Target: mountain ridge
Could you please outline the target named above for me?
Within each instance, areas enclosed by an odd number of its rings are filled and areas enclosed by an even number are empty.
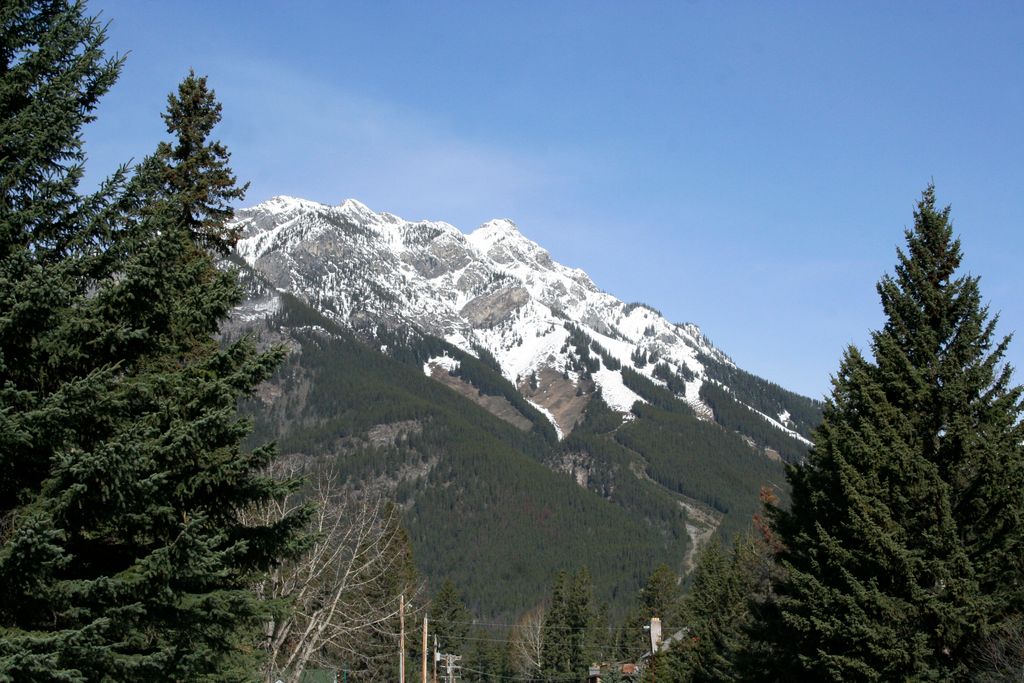
[[[475,356],[484,348],[497,360],[502,373],[521,390],[546,368],[579,385],[582,379],[594,381],[611,407],[627,415],[635,401],[643,401],[608,364],[632,367],[658,385],[667,385],[666,375],[679,378],[676,391],[699,415],[712,420],[712,409],[700,391],[708,378],[706,358],[725,366],[736,367],[728,355],[716,348],[696,325],[671,323],[650,305],[625,303],[599,288],[584,271],[557,263],[542,246],[523,235],[511,218],[491,219],[467,234],[443,221],[408,221],[387,212],[378,213],[353,198],[335,206],[282,195],[237,212],[234,225],[242,230],[237,253],[278,288],[298,295],[335,320],[355,329],[407,325],[437,336]],[[581,366],[581,349],[570,350],[567,322],[578,327],[605,360],[589,371]],[[768,424],[807,444],[809,439],[784,421],[788,408],[771,414],[757,411]],[[529,399],[550,417],[560,436],[570,433],[575,425],[559,420],[543,392]]]

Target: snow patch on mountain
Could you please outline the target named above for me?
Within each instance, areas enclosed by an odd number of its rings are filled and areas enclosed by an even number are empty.
[[[562,440],[565,435],[554,416],[550,411],[541,405],[529,399],[525,399],[552,424],[555,430],[558,440]]]
[[[453,373],[459,369],[460,365],[460,361],[445,355],[430,358],[423,364],[423,370],[426,376],[431,377],[435,367],[439,367],[445,369],[448,373]]]
[[[247,301],[237,307],[233,312],[233,317],[242,322],[250,322],[264,319],[272,315],[278,311],[280,307],[280,298],[277,296],[266,296]]]
[[[620,372],[602,368],[592,375],[595,381],[601,389],[603,398],[610,408],[617,411],[628,413],[636,402],[645,403],[644,399],[628,388],[622,381]]]

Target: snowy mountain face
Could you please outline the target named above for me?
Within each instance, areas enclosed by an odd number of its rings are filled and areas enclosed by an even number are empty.
[[[288,197],[278,197],[236,213],[235,223],[243,230],[237,249],[241,257],[280,290],[292,293],[344,325],[359,329],[410,327],[441,338],[475,356],[484,348],[499,362],[502,373],[551,419],[560,435],[569,434],[580,413],[556,407],[565,401],[565,392],[545,391],[545,384],[598,387],[610,408],[626,413],[642,398],[627,387],[619,366],[637,371],[661,386],[670,374],[677,396],[686,400],[699,415],[710,417],[711,411],[699,396],[702,383],[710,380],[702,360],[709,358],[732,367],[732,361],[709,342],[694,324],[674,324],[648,306],[625,303],[598,288],[585,272],[556,263],[544,249],[521,234],[512,220],[491,220],[467,235],[445,222],[411,222],[387,213],[376,213],[353,199],[335,207]],[[597,370],[581,368],[579,349],[570,342],[574,331],[589,338],[594,355],[603,357]],[[766,422],[805,441],[787,426],[787,412],[774,416],[761,414]],[[425,372],[449,368],[449,358],[428,361]]]

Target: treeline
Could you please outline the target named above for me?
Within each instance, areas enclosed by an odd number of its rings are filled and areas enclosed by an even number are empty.
[[[712,409],[715,421],[727,428],[738,432],[752,439],[763,453],[765,449],[771,449],[779,454],[782,459],[790,463],[801,463],[809,451],[807,446],[769,423],[765,418],[738,402],[730,392],[721,386],[711,381],[705,381],[701,386],[699,394],[701,399]]]
[[[822,403],[787,390],[772,382],[765,380],[735,366],[717,360],[701,353],[699,360],[704,366],[708,377],[730,388],[737,400],[775,419],[784,412],[788,412],[792,429],[811,440],[813,432],[822,421]]]
[[[664,625],[671,629],[685,621],[686,608],[678,576],[662,564],[647,577],[643,586],[630,597],[627,613],[613,618],[607,605],[596,598],[590,571],[584,568],[562,571],[553,576],[543,598],[514,621],[502,623],[476,619],[460,598],[458,587],[445,581],[436,592],[427,607],[432,637],[436,637],[439,653],[460,655],[456,670],[460,680],[479,682],[499,680],[552,681],[586,681],[591,667],[598,663],[604,679],[619,681],[623,664],[643,662],[650,649],[649,625],[651,617],[661,615]],[[419,655],[410,647],[410,659],[417,662]]]

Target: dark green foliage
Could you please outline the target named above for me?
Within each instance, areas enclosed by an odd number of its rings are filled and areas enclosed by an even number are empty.
[[[631,510],[641,511],[665,529],[670,538],[680,538],[678,507],[667,502],[680,496],[705,504],[726,515],[719,533],[724,539],[744,528],[758,508],[758,497],[761,486],[781,486],[784,480],[782,467],[753,449],[738,435],[696,417],[688,404],[648,378],[628,367],[621,370],[625,385],[650,403],[637,403],[633,409],[633,420],[624,422],[596,395],[591,399],[585,419],[563,443],[562,452],[587,453],[592,465],[589,487]],[[634,471],[644,471],[653,482],[637,479]]]
[[[680,365],[678,369],[678,373],[680,377],[686,381],[693,381],[697,376],[695,372],[684,362],[680,362]]]
[[[780,485],[783,480],[782,467],[756,453],[739,437],[716,425],[699,420],[691,415],[669,412],[644,403],[633,407],[637,419],[623,426],[615,435],[617,441],[645,458],[649,476],[668,489],[698,500],[727,515],[723,522],[722,533],[730,534],[744,526],[758,507],[757,496],[762,485]]]
[[[587,464],[587,488],[643,519],[663,536],[665,559],[678,565],[689,544],[686,529],[686,514],[679,504],[679,497],[648,478],[636,475],[647,465],[642,456],[619,443],[614,433],[623,423],[622,415],[610,410],[598,391],[592,395],[584,419],[562,443],[558,453],[559,458],[584,457]],[[617,613],[621,606],[621,598],[615,606]]]
[[[750,578],[745,572],[738,552],[726,550],[715,541],[702,552],[683,611],[682,624],[678,622],[666,623],[669,627],[663,635],[664,644],[662,652],[654,659],[651,667],[657,680],[666,683],[701,681],[725,683],[738,680],[734,664],[736,654],[745,643],[744,626],[749,620],[748,599],[752,588]]]
[[[588,468],[587,488],[605,499],[636,515],[662,536],[663,546],[659,554],[666,560],[678,565],[689,544],[686,529],[687,516],[679,502],[679,497],[651,480],[637,476],[634,470],[643,460],[638,454],[629,450],[615,440],[575,430],[562,444],[561,453],[563,457],[575,454],[585,454]]]
[[[682,414],[693,414],[692,410],[686,402],[676,397],[671,390],[655,383],[645,376],[631,368],[625,367],[621,372],[625,386],[653,405],[665,410]]]
[[[178,220],[188,231],[193,242],[222,255],[228,255],[238,238],[237,228],[225,229],[225,223],[234,216],[230,203],[244,198],[248,184],[240,187],[228,164],[230,154],[222,143],[207,139],[221,117],[221,105],[207,86],[206,77],[198,77],[191,71],[175,93],[168,96],[168,111],[162,115],[168,132],[175,136],[174,143],[160,143],[154,156],[164,170],[163,177],[166,192],[173,196],[179,211]]]
[[[775,511],[775,524],[785,548],[780,557],[787,573],[760,627],[778,678],[827,678],[833,680],[965,680],[969,675],[973,658],[990,631],[1020,615],[1022,603],[1024,542],[1024,466],[1021,389],[1010,384],[1010,368],[1000,363],[1009,340],[994,341],[994,324],[980,298],[977,277],[956,276],[961,256],[946,210],[936,209],[931,186],[916,207],[914,228],[906,232],[907,252],[899,251],[895,277],[885,276],[878,285],[886,320],[884,327],[872,335],[873,363],[853,348],[846,352],[807,466],[789,471],[794,494],[790,511]]]
[[[708,381],[701,384],[700,397],[712,410],[716,422],[729,429],[734,430],[752,439],[762,450],[768,448],[777,452],[786,462],[799,463],[806,457],[808,450],[807,445],[788,435],[769,423],[765,419],[737,401],[731,393],[713,382]]]
[[[581,569],[574,576],[563,571],[558,574],[553,587],[543,626],[542,667],[545,681],[566,681],[576,677],[581,681],[586,680],[589,665],[597,660],[600,653],[600,638],[598,634],[601,628],[600,614],[594,602],[590,576],[586,569]]]
[[[461,653],[465,651],[472,620],[472,616],[459,597],[455,585],[449,580],[445,580],[429,605],[428,613],[431,623],[430,629],[437,640],[438,646],[443,653]]]
[[[600,389],[597,389],[591,396],[583,419],[573,431],[569,438],[586,434],[606,434],[615,430],[623,424],[623,419],[621,414],[612,410],[604,400]]]
[[[89,219],[100,203],[110,198],[109,189],[92,198],[80,198],[76,188],[82,175],[84,158],[80,131],[92,119],[99,100],[115,82],[122,60],[105,58],[102,47],[106,35],[97,20],[85,16],[81,3],[14,0],[4,3],[0,15],[0,175],[0,209],[1,213],[0,258],[4,258],[4,277],[26,276],[26,268],[56,267],[63,256],[73,252],[82,257],[98,231]],[[34,322],[38,329],[46,329],[46,320],[34,320],[22,312],[25,322]],[[25,308],[35,305],[45,311],[51,306],[29,300]],[[31,339],[35,326],[24,329],[24,336]],[[86,263],[64,264],[64,268],[81,267]],[[57,296],[56,287],[64,283],[52,283],[52,296]],[[35,296],[43,296],[48,290],[41,287]]]
[[[790,412],[790,427],[808,439],[821,422],[822,416],[822,402],[794,393],[732,365],[702,354],[699,358],[709,378],[729,387],[737,400],[767,415],[775,417],[785,411]]]
[[[473,632],[466,650],[460,670],[462,680],[473,683],[488,683],[495,681],[513,679],[517,676],[512,669],[510,653],[508,643],[497,637],[493,630],[478,629]]]
[[[247,339],[220,349],[211,336],[240,295],[233,277],[219,273],[184,219],[188,196],[208,179],[201,164],[187,185],[170,183],[177,171],[208,150],[203,135],[194,138],[190,155],[149,158],[128,186],[117,176],[100,196],[79,198],[76,187],[81,174],[80,131],[101,95],[114,81],[119,63],[102,59],[102,32],[75,2],[16,2],[3,5],[0,79],[2,194],[0,198],[0,486],[3,526],[0,560],[0,680],[246,680],[251,672],[252,626],[264,609],[247,590],[251,574],[268,565],[293,540],[295,519],[271,528],[246,528],[237,521],[237,510],[281,492],[281,486],[254,474],[272,456],[269,449],[241,452],[238,444],[248,427],[236,417],[236,402],[272,371],[279,353],[258,354]],[[221,214],[206,213],[200,223],[209,238],[230,242]],[[192,129],[191,113],[172,112],[167,120],[175,133]]]
[[[613,371],[621,369],[621,362],[613,356],[601,345],[596,341],[591,341],[590,347],[600,358],[605,368]]]
[[[720,427],[697,418],[688,404],[673,395],[670,391],[630,368],[623,368],[622,373],[625,385],[650,403],[636,403],[632,411],[636,419],[623,425],[614,435],[616,442],[643,456],[648,475],[664,487],[706,504],[727,515],[720,530],[725,537],[743,528],[757,508],[758,492],[763,485],[780,485],[783,479],[781,467],[755,451],[739,436]]]
[[[566,322],[565,327],[569,335],[563,347],[563,352],[571,348],[575,349],[574,365],[573,370],[584,376],[588,376],[601,368],[601,359],[590,355],[591,341],[588,335],[576,325],[570,322]]]
[[[679,603],[681,598],[680,579],[667,565],[659,565],[651,575],[639,596],[638,605],[641,612],[646,615],[648,622],[650,617],[659,617],[665,625],[679,624]]]
[[[502,371],[499,363],[492,353],[486,348],[475,344],[473,348],[477,354],[478,360],[492,370],[498,375],[501,376]]]
[[[666,362],[657,363],[652,372],[653,376],[665,382],[668,389],[675,395],[685,397],[686,391],[685,382],[694,379],[695,375],[684,363],[679,373],[674,373]]]
[[[754,528],[734,537],[728,550],[715,540],[702,551],[689,589],[680,606],[678,619],[664,623],[663,644],[658,654],[651,662],[651,675],[656,680],[671,683],[688,683],[692,681],[713,681],[725,683],[742,680],[758,681],[772,679],[764,673],[766,666],[771,666],[770,653],[762,650],[750,638],[750,628],[754,617],[771,594],[771,586],[779,571],[773,559],[780,547],[760,514],[753,519]],[[762,498],[765,503],[775,502],[775,498],[768,490],[762,490]]]
[[[115,81],[121,62],[103,59],[104,33],[96,21],[83,16],[83,7],[60,2],[42,3],[25,1],[3,4],[0,40],[0,205],[0,363],[3,416],[0,456],[4,458],[4,476],[0,478],[0,503],[5,513],[34,497],[47,473],[49,453],[59,446],[59,435],[48,436],[39,424],[50,410],[48,396],[55,394],[80,359],[75,353],[61,353],[66,337],[78,333],[64,313],[87,292],[89,271],[102,268],[102,255],[92,244],[109,239],[105,228],[92,218],[112,199],[112,187],[92,198],[80,198],[76,188],[82,173],[81,127],[91,120],[99,99]],[[33,424],[21,424],[30,412],[38,412]],[[87,417],[69,412],[67,417],[87,421]]]

